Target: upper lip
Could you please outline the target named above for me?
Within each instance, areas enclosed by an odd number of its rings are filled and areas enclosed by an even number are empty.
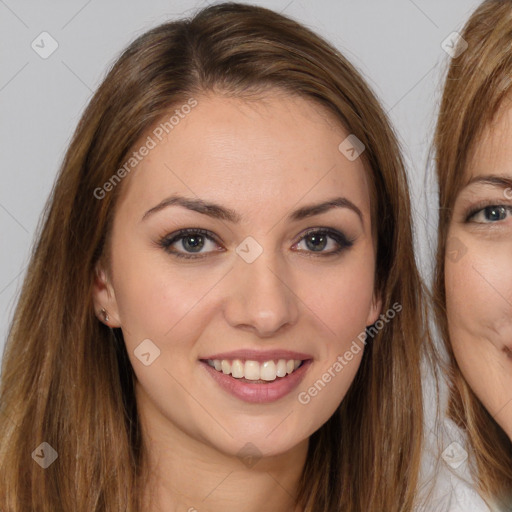
[[[252,349],[242,349],[237,351],[218,353],[199,358],[202,360],[233,360],[237,359],[244,360],[253,360],[261,363],[266,361],[283,359],[286,360],[307,360],[312,359],[311,355],[288,350],[277,350],[260,351]]]

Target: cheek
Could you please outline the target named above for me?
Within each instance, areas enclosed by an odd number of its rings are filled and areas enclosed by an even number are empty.
[[[291,280],[293,284],[292,288],[297,298],[298,305],[303,309],[305,318],[316,319],[322,329],[319,333],[325,344],[339,350],[349,343],[363,331],[367,324],[372,305],[374,293],[374,268],[375,264],[372,243],[361,244],[351,253],[346,253],[341,259],[331,263],[311,263],[298,265],[293,271]]]
[[[218,272],[187,268],[180,269],[175,264],[173,265],[160,255],[153,257],[146,254],[140,256],[135,252],[119,254],[115,262],[117,279],[115,285],[116,300],[124,335],[128,348],[133,348],[143,340],[148,338],[157,341],[159,346],[172,341],[177,343],[182,341],[183,334],[189,338],[193,336],[195,328],[200,326],[198,312],[204,312],[204,304],[208,303],[207,297],[221,276]]]
[[[335,333],[339,343],[343,343],[356,336],[366,327],[369,312],[372,304],[374,279],[371,270],[365,269],[355,269],[351,271],[347,269],[339,272],[338,279],[327,280],[323,288],[311,301],[312,307],[315,311]]]
[[[338,402],[343,398],[357,371],[364,351],[364,335],[368,321],[368,317],[372,307],[374,291],[374,263],[371,246],[362,250],[358,257],[347,259],[346,265],[318,270],[314,273],[302,271],[297,279],[297,294],[303,301],[303,317],[300,321],[310,335],[314,332],[318,351],[318,365],[310,380],[322,379],[326,372],[336,373],[336,377],[329,386],[330,390],[324,394],[324,400],[332,405]]]
[[[358,259],[356,264],[340,267],[335,274],[317,275],[315,280],[318,285],[314,294],[310,294],[306,311],[311,311],[313,315],[308,313],[302,324],[309,327],[308,332],[317,334],[318,359],[311,373],[297,392],[297,398],[301,406],[302,422],[309,422],[308,430],[314,430],[331,416],[345,396],[352,383],[360,365],[364,352],[364,333],[373,296],[373,260]],[[304,290],[313,284],[311,278],[304,278]]]
[[[465,242],[467,252],[457,261],[446,259],[445,281],[448,318],[452,342],[455,349],[466,337],[479,338],[484,338],[501,347],[508,337],[508,343],[512,343],[512,267],[511,262],[512,254],[510,244],[499,244],[480,241],[469,240]]]

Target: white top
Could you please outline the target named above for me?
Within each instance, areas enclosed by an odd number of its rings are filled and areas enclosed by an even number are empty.
[[[425,420],[425,440],[420,481],[419,500],[415,512],[497,512],[497,508],[491,509],[485,502],[476,490],[470,469],[467,441],[464,432],[452,421],[446,417],[439,418],[434,414],[435,408],[439,405],[440,412],[445,411],[448,395],[447,389],[443,381],[439,390],[434,387],[432,375],[428,378],[428,365],[424,389],[425,406],[427,413]]]
[[[424,497],[421,505],[417,508],[417,512],[498,512],[497,507],[490,508],[476,491],[468,463],[468,453],[466,449],[466,441],[463,433],[451,420],[445,419],[440,429],[430,430],[423,462],[423,489]]]

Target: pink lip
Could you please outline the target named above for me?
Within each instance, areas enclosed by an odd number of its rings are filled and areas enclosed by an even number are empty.
[[[232,395],[246,402],[255,403],[267,403],[279,400],[287,395],[300,384],[312,363],[311,359],[303,362],[301,366],[290,374],[282,378],[278,378],[274,381],[266,383],[247,383],[216,370],[205,362],[201,360],[201,364],[216,382],[226,391]],[[228,358],[226,353],[219,357],[215,356],[214,359],[231,359],[233,352]],[[265,360],[269,360],[269,353],[265,353]],[[289,357],[289,359],[301,359],[301,357]],[[233,359],[242,358],[238,352],[238,356]],[[286,357],[278,357],[281,359],[286,359]]]
[[[246,349],[248,350],[241,350],[229,352],[219,353],[199,358],[202,360],[220,360],[224,359],[229,360],[233,360],[237,359],[244,360],[253,360],[261,363],[266,361],[283,359],[288,360],[292,359],[297,360],[307,360],[312,359],[312,356],[308,354],[291,351],[277,350],[261,351]]]

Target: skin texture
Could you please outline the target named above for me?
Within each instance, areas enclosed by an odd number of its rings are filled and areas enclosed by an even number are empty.
[[[154,510],[176,510],[271,511],[293,510],[292,504],[305,460],[309,436],[328,420],[343,399],[359,367],[362,350],[306,406],[298,402],[297,394],[310,388],[380,313],[380,300],[374,296],[375,250],[372,239],[369,190],[365,168],[360,158],[350,162],[337,148],[348,135],[325,110],[307,100],[270,90],[263,98],[244,100],[215,95],[197,97],[198,105],[148,154],[126,181],[115,213],[111,244],[111,276],[100,266],[94,294],[96,307],[108,310],[110,327],[121,327],[136,376],[136,396],[153,472],[151,495],[155,501]],[[205,370],[201,357],[239,349],[293,350],[310,354],[313,362],[299,387],[277,402],[251,405],[226,393]],[[184,228],[202,228],[213,232],[218,241],[205,240],[200,259],[177,258],[158,245],[158,240]],[[143,214],[174,193],[217,203],[243,216],[239,223],[216,219],[178,206],[169,206],[142,219]],[[354,243],[336,255],[322,256],[306,245],[305,230],[320,227],[334,228]],[[337,208],[296,222],[285,219],[298,207],[322,202],[343,195],[360,209],[361,219],[351,208]],[[264,251],[252,264],[245,261],[234,250],[247,236],[252,236]],[[144,339],[151,339],[161,352],[150,366],[143,366],[133,352]],[[260,459],[249,468],[237,455],[248,442],[257,448]],[[322,252],[329,253],[339,246],[330,237]],[[170,249],[187,254],[180,239]]]
[[[466,171],[465,184],[456,199],[452,221],[449,229],[445,276],[449,332],[455,356],[464,376],[482,403],[512,440],[512,187],[512,111],[508,101],[493,122],[484,131],[475,148]],[[494,182],[482,181],[490,177]]]

